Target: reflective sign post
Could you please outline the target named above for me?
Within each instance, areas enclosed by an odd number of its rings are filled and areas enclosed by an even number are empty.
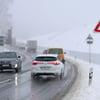
[[[93,43],[93,39],[90,33],[86,39],[88,45],[89,43],[89,63],[91,63],[91,44]]]

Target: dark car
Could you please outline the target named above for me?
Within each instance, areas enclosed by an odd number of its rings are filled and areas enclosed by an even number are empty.
[[[14,69],[15,71],[16,72],[22,71],[21,70],[21,64],[22,62],[19,55],[18,57],[16,52],[12,52],[10,51],[8,52],[0,52],[0,70],[2,71],[6,69]]]

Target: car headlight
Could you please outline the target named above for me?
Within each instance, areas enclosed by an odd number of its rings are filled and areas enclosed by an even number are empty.
[[[18,66],[18,64],[15,64],[15,68],[19,67]]]

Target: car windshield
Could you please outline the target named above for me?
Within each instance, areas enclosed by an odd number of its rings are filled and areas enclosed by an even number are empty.
[[[0,58],[16,58],[17,56],[15,52],[1,52],[0,54]]]
[[[62,49],[49,49],[48,53],[51,54],[62,54],[63,53]]]
[[[39,61],[56,61],[58,59],[56,57],[52,57],[46,56],[47,57],[42,56],[40,57],[36,57],[36,59],[34,60]]]

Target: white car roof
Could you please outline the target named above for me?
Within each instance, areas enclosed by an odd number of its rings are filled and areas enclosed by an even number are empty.
[[[43,56],[41,57],[46,56],[55,57],[59,56],[56,54],[40,54],[35,57],[38,57]]]

